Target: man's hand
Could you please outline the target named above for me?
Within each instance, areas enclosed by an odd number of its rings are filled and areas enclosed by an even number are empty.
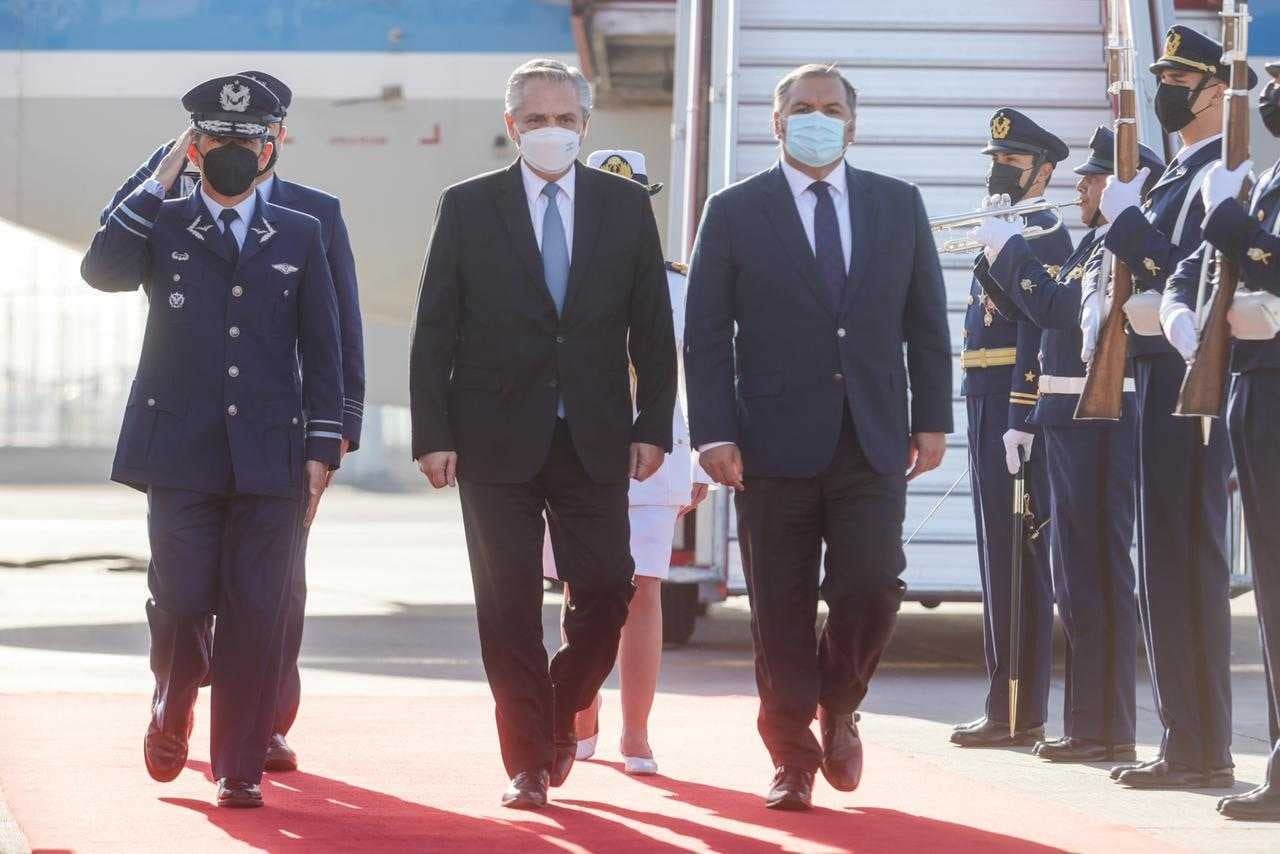
[[[1142,189],[1150,172],[1150,167],[1142,167],[1130,182],[1120,181],[1114,174],[1108,178],[1099,203],[1099,209],[1108,222],[1114,222],[1127,208],[1140,206],[1142,199]]]
[[[305,464],[305,470],[307,477],[309,501],[303,523],[304,527],[310,527],[316,515],[321,498],[328,485],[330,477],[330,470],[327,464],[313,460],[307,460]]]
[[[709,485],[704,483],[692,483],[690,502],[679,510],[678,517],[682,517],[692,511],[704,501],[709,493]]]
[[[182,169],[186,162],[186,153],[194,135],[192,130],[189,126],[177,139],[174,145],[160,162],[153,176],[167,191],[171,188],[181,174]]]
[[[1222,161],[1215,163],[1208,171],[1202,187],[1202,197],[1206,212],[1211,212],[1220,202],[1233,198],[1238,198],[1244,183],[1251,171],[1253,164],[1252,160],[1246,160],[1234,170],[1228,169]]]
[[[1185,361],[1191,362],[1195,356],[1198,345],[1198,335],[1194,313],[1185,307],[1166,316],[1162,323],[1166,338],[1179,353]]]
[[[662,449],[658,446],[641,442],[633,442],[630,446],[630,457],[629,472],[632,479],[639,481],[645,481],[659,469],[663,462],[665,455]]]
[[[1016,223],[1005,217],[990,216],[983,219],[980,225],[970,231],[969,238],[983,245],[988,262],[992,264],[1008,240],[1022,231],[1021,222]],[[986,196],[980,203],[980,210],[991,211],[1009,207],[1009,198],[1007,194]]]
[[[457,453],[453,451],[439,451],[422,455],[417,461],[420,470],[436,489],[456,485]]]
[[[743,465],[740,450],[736,444],[725,444],[699,452],[699,462],[708,475],[716,482],[732,488],[740,492],[745,490],[743,479]]]
[[[907,466],[907,481],[911,480],[938,467],[942,461],[946,445],[946,433],[911,433],[909,444]]]
[[[347,438],[343,438],[340,443],[340,461],[344,459],[349,450],[350,442]],[[328,474],[327,485],[331,485],[336,469],[331,469]]]
[[[1011,475],[1016,475],[1021,466],[1023,461],[1030,459],[1034,437],[1034,434],[1014,429],[1009,429],[1004,433],[1002,438],[1006,456],[1006,465]],[[1020,455],[1019,448],[1024,449]]]

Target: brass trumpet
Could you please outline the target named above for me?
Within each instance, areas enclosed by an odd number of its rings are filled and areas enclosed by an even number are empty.
[[[1081,205],[1082,200],[1078,198],[1067,203],[1057,203],[1044,200],[1024,202],[1007,207],[983,211],[975,211],[930,218],[929,223],[934,232],[973,228],[980,225],[983,219],[992,216],[1010,217],[1015,216],[1024,216],[1044,211],[1053,211],[1057,220],[1048,227],[1028,225],[1023,228],[1022,235],[1029,240],[1054,232],[1063,227],[1062,209]],[[966,237],[945,240],[939,248],[940,253],[948,254],[977,251],[983,247],[981,243]]]

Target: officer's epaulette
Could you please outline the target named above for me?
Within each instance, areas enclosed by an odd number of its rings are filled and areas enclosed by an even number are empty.
[[[687,275],[688,271],[688,265],[680,262],[667,260],[665,264],[666,269],[681,275]]]

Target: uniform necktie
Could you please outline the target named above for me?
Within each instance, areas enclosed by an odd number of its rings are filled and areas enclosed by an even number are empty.
[[[809,186],[817,198],[814,219],[815,256],[818,264],[820,278],[826,290],[833,310],[840,311],[847,275],[835,206],[830,194],[830,186],[824,181],[817,181]]]
[[[233,208],[226,208],[218,216],[224,225],[222,232],[222,238],[227,249],[229,258],[234,267],[238,263],[240,248],[232,229],[232,224],[240,218],[238,212]]]
[[[557,202],[557,195],[561,191],[556,183],[550,182],[543,187],[542,194],[547,197],[547,206],[543,221],[541,245],[544,275],[548,289],[553,299],[558,314],[562,313],[567,289],[570,262],[563,223]]]

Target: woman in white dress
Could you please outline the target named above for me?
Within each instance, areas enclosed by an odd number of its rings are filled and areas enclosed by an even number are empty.
[[[673,449],[657,472],[643,482],[633,482],[629,490],[631,539],[631,551],[635,564],[636,590],[621,637],[618,659],[622,704],[621,752],[627,774],[656,774],[658,769],[648,739],[648,719],[656,692],[662,648],[661,584],[669,574],[676,521],[707,497],[711,481],[696,463],[681,402],[677,399],[673,417]],[[606,150],[591,153],[586,164],[636,180],[648,186],[652,195],[661,189],[661,184],[648,185],[644,156],[636,151]],[[667,274],[678,354],[682,352],[686,288],[685,266],[668,261]],[[592,706],[580,712],[577,719],[578,759],[588,759],[594,754],[599,734],[598,717],[601,703],[599,694]],[[544,570],[547,577],[556,578],[554,558],[549,538],[544,543]],[[572,594],[566,587],[566,601]]]

